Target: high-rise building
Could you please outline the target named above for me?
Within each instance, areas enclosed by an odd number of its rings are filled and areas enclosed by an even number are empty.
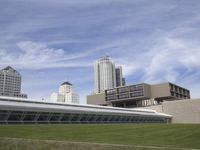
[[[7,66],[7,67],[1,70],[0,71],[0,95],[2,96],[19,97],[23,98],[27,98],[27,95],[26,94],[22,94],[21,91],[21,77],[20,73],[11,67],[9,66]]]
[[[106,56],[99,59],[99,60],[95,62],[94,68],[95,82],[95,93],[101,93],[105,91],[106,89],[110,89],[115,87],[116,85],[115,69],[115,65],[113,61],[108,57],[110,56]]]
[[[108,57],[110,56],[105,56],[99,59],[99,60],[95,62],[94,69],[95,87],[95,93],[101,93],[108,89],[111,89],[115,87],[124,86],[125,84],[125,78],[123,78],[123,76],[122,67],[120,66],[115,67],[115,63]]]
[[[55,93],[55,92],[51,94],[51,101],[56,102],[67,103],[71,103],[78,104],[79,102],[79,95],[75,93],[72,92],[72,84],[68,82],[65,82],[61,84],[59,88],[59,92],[57,93]]]
[[[116,80],[116,87],[123,86],[123,79],[122,68],[123,67],[119,66],[115,68]]]

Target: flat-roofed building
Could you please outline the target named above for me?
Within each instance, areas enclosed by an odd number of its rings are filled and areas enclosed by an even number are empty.
[[[44,123],[48,124],[52,124],[57,123],[55,124],[79,123],[77,124],[84,123],[142,123],[166,123],[171,122],[172,116],[167,114],[159,113],[153,110],[139,109],[134,109],[120,108],[104,106],[84,105],[75,104],[57,103],[53,103],[35,100],[27,99],[29,100],[18,98],[4,97],[0,96],[0,124],[44,124]]]
[[[136,84],[132,85],[118,87],[106,90],[105,91],[105,97],[101,96],[102,100],[98,99],[98,101],[101,101],[106,103],[103,105],[109,105],[117,107],[142,107],[146,106],[155,105],[167,100],[184,99],[189,99],[190,97],[190,92],[189,90],[169,82],[165,82],[167,83],[156,84],[152,85],[145,83]],[[87,104],[93,104],[98,105],[98,103],[96,103],[96,95],[91,95],[86,98],[90,99]]]
[[[168,100],[170,101],[176,99],[180,99],[178,100],[185,99],[189,99],[191,98],[190,93],[191,92],[187,89],[173,83],[167,82],[165,83],[163,83],[151,85],[151,97],[157,101],[159,103],[165,101],[163,100]]]
[[[112,106],[121,107],[126,107],[137,106],[144,105],[144,100],[150,99],[151,98],[150,85],[145,83],[140,83],[142,84],[131,85],[129,86],[117,87],[113,89],[106,90],[105,93],[105,98],[108,103],[111,103]]]

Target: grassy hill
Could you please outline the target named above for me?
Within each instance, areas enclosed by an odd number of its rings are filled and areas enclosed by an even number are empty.
[[[59,143],[63,146],[69,149],[100,149],[103,145],[104,149],[113,149],[114,145],[115,149],[122,149],[121,146],[122,145],[124,149],[134,149],[138,150],[151,149],[159,149],[155,147],[167,147],[166,149],[180,148],[191,149],[200,149],[200,125],[190,124],[137,124],[96,124],[98,125],[91,124],[87,125],[75,124],[70,125],[1,125],[0,128],[0,149],[10,149],[9,145],[13,145],[13,148],[17,149],[18,148],[22,149],[28,145],[34,146],[39,149],[49,149],[48,145],[57,145],[56,149],[59,149]],[[92,143],[104,143],[99,145],[97,144],[89,144]],[[9,138],[21,138],[19,139],[11,139]],[[34,140],[25,140],[27,139],[36,139]],[[46,147],[44,147],[46,143]],[[79,143],[72,143],[77,142]],[[68,145],[71,144],[71,146]],[[104,147],[107,146],[107,148]]]

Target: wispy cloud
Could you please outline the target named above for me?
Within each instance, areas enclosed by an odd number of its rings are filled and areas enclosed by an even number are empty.
[[[129,83],[138,82],[147,82],[154,83],[168,80],[190,88],[195,96],[200,96],[198,90],[200,86],[198,82],[200,73],[199,69],[200,47],[199,43],[200,39],[200,32],[199,28],[200,18],[199,12],[200,8],[200,2],[195,0],[188,1],[170,0],[166,1],[152,0],[136,0],[132,1],[128,0],[75,0],[57,0],[28,0],[30,1],[22,0],[12,1],[12,5],[10,5],[10,0],[1,2],[0,9],[0,66],[11,65],[21,70],[25,79],[24,86],[31,96],[44,97],[48,97],[57,87],[62,81],[67,80],[74,82],[77,92],[81,93],[82,98],[93,90],[93,62],[103,55],[110,55],[116,63],[123,66],[124,73]],[[39,73],[42,69],[45,75],[38,77],[35,75]],[[47,80],[52,81],[52,84],[46,84]],[[42,88],[46,90],[42,96]],[[31,86],[31,79],[35,84]],[[43,85],[39,87],[39,82]]]
[[[22,41],[16,44],[19,49],[15,52],[5,50],[1,50],[0,53],[0,59],[2,60],[0,63],[1,66],[8,64],[13,65],[19,68],[33,69],[52,68],[57,68],[61,67],[65,68],[70,67],[87,67],[91,65],[86,62],[77,62],[72,60],[80,58],[86,55],[84,54],[79,54],[81,53],[73,54],[66,54],[66,51],[62,49],[58,49],[50,48],[46,45],[42,43],[37,43],[30,41]]]

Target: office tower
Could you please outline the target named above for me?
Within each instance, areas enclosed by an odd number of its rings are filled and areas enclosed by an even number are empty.
[[[72,103],[77,104],[79,103],[79,95],[75,93],[72,92],[72,84],[68,82],[65,82],[61,84],[59,88],[59,92],[57,93],[55,93],[55,92],[51,94],[51,100],[54,102],[68,103]]]
[[[123,81],[122,68],[123,67],[119,66],[115,68],[116,78],[116,87],[122,86],[123,85]]]
[[[110,56],[105,56],[99,59],[99,60],[95,62],[94,68],[95,82],[95,93],[101,93],[105,91],[103,90],[114,88],[116,85],[115,69],[115,65],[113,61],[108,57]]]
[[[0,95],[2,96],[19,97],[23,98],[27,98],[27,95],[25,94],[21,94],[21,77],[20,73],[11,67],[9,66],[7,66],[7,67],[1,70],[0,71]]]

